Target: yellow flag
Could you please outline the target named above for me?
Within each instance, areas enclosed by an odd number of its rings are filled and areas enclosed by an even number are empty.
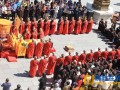
[[[20,18],[17,16],[16,15],[14,22],[15,27],[16,25],[17,31],[19,29],[21,22]]]

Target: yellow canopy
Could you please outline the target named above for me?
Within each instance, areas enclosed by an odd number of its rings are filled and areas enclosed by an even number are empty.
[[[3,19],[0,19],[0,25],[11,25],[13,23],[9,20]]]
[[[10,30],[12,23],[10,20],[2,19],[0,19],[0,35],[4,36],[5,35],[10,33]]]

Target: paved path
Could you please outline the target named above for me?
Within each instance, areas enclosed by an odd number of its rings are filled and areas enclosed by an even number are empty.
[[[64,46],[66,45],[70,45],[74,47],[76,52],[77,50],[80,54],[83,50],[90,51],[88,50],[92,49],[95,51],[99,46],[102,49],[106,48],[106,47],[110,49],[110,47],[107,43],[106,41],[108,41],[108,40],[104,38],[104,37],[99,34],[96,34],[96,31],[93,30],[90,34],[74,35],[52,35],[51,38],[54,44],[54,48],[57,50],[56,55],[58,56],[62,53],[66,54],[66,53],[63,49]],[[6,78],[10,78],[10,81],[12,84],[11,90],[15,89],[17,84],[21,84],[23,90],[27,90],[28,86],[29,88],[30,86],[31,90],[37,90],[39,82],[38,84],[38,81],[39,77],[31,78],[28,77],[28,73],[24,72],[29,70],[29,66],[30,62],[31,59],[26,59],[20,58],[19,57],[18,62],[14,63],[8,63],[6,59],[0,59],[0,84],[2,84],[5,80]],[[114,5],[112,4],[116,4],[118,0],[111,0],[111,5],[114,9],[115,10],[119,10],[116,8],[120,7],[120,6]],[[93,0],[81,0],[84,1],[81,3],[89,2]],[[96,29],[97,27],[97,25],[94,25],[93,29]],[[48,78],[51,78],[51,76],[48,76]],[[0,89],[1,90],[2,90],[1,86]],[[45,37],[48,38],[50,37]]]

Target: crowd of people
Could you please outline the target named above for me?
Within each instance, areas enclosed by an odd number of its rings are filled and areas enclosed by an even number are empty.
[[[35,17],[32,22],[28,17],[27,22],[25,22],[22,20],[21,19],[21,24],[19,30],[20,34],[25,38],[23,39],[39,39],[44,38],[44,36],[56,34],[58,35],[61,34],[65,35],[66,34],[76,34],[74,35],[83,34],[89,34],[87,33],[91,32],[94,22],[91,16],[90,20],[85,19],[87,18],[81,19],[79,16],[78,20],[75,20],[73,16],[70,21],[69,19],[68,21],[68,17],[67,16],[64,20],[61,16],[61,18],[58,22],[58,24],[55,19],[48,20],[50,19],[47,16],[45,20],[42,19],[42,18],[37,21]],[[14,22],[11,28],[11,32],[17,36],[17,33],[19,31],[15,29],[17,29],[15,25],[14,26]]]
[[[86,7],[81,5],[81,0],[78,0],[78,2],[74,1],[74,2],[71,0],[52,0],[54,1],[49,0],[45,0],[45,2],[38,2],[37,0],[33,0],[35,1],[30,3],[29,0],[25,0],[27,1],[22,1],[21,3],[20,1],[14,2],[9,2],[8,0],[6,4],[2,6],[2,15],[4,19],[4,15],[5,16],[9,17],[9,15],[12,15],[12,20],[14,20],[16,14],[17,15],[18,15],[21,19],[22,17],[25,22],[29,16],[31,21],[32,19],[33,21],[34,16],[37,20],[40,18],[45,18],[47,16],[51,18],[61,18],[63,16],[67,17],[66,16],[70,19],[71,17],[75,17],[76,21],[78,18],[79,17],[88,16],[87,13],[88,11]]]
[[[120,26],[116,27],[116,23],[118,22],[115,21],[112,23],[111,28],[108,29],[107,26],[107,21],[104,21],[102,18],[99,23],[99,25],[98,30],[102,32],[101,33],[109,39],[115,46],[115,48],[118,48],[120,45]]]
[[[116,49],[115,51],[114,47],[111,51],[108,51],[106,47],[105,51],[101,51],[99,47],[98,50],[99,51],[94,52],[91,50],[90,49],[90,53],[86,53],[85,49],[81,55],[77,52],[76,53],[73,57],[69,51],[69,55],[66,56],[65,57],[63,53],[59,58],[56,57],[54,53],[49,57],[45,57],[47,56],[42,57],[40,61],[37,60],[36,57],[30,63],[30,69],[29,73],[30,77],[33,77],[37,75],[43,77],[39,80],[40,82],[40,89],[38,90],[46,90],[46,84],[47,80],[46,75],[50,75],[53,74],[53,77],[54,81],[52,85],[50,90],[54,89],[52,90],[83,90],[79,88],[87,87],[92,88],[91,90],[93,90],[93,88],[95,88],[97,89],[98,87],[106,90],[114,90],[111,88],[120,88],[119,86],[113,85],[113,82],[119,82],[119,79],[117,79],[114,77],[118,75],[119,77],[119,73],[120,65],[119,67],[120,61],[119,62],[120,56],[120,49]],[[90,84],[91,80],[93,74],[95,76],[93,85]],[[107,83],[106,81],[111,81],[111,83]],[[96,82],[98,82],[105,82],[102,84]],[[111,80],[110,77],[115,78]],[[114,89],[117,90],[119,89]],[[109,79],[106,79],[107,78]],[[85,82],[86,81],[88,82]]]

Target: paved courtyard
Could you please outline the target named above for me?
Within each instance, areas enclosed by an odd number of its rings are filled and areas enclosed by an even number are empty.
[[[110,45],[106,44],[109,42],[105,37],[101,36],[101,34],[95,32],[97,31],[93,30],[90,34],[74,35],[52,35],[50,38],[51,38],[54,44],[54,47],[56,50],[57,51],[56,54],[58,56],[63,53],[66,54],[66,53],[63,49],[64,46],[69,45],[73,46],[76,49],[74,50],[80,53],[84,50],[86,50],[88,53],[91,48],[94,51],[96,51],[98,47],[102,49],[103,50],[107,47],[110,51]],[[13,90],[15,89],[17,84],[21,84],[23,90],[27,90],[28,86],[29,88],[30,86],[31,90],[38,90],[38,83],[39,85],[38,79],[41,77],[37,77],[31,78],[29,77],[27,72],[25,71],[29,71],[30,61],[33,59],[27,59],[21,58],[17,59],[18,61],[19,62],[11,63],[7,62],[7,60],[2,58],[0,60],[0,85],[4,82],[6,78],[9,78],[11,83],[12,83],[12,85],[11,90]],[[111,0],[111,5],[114,9],[114,11],[118,10],[120,4],[117,4],[117,1],[119,0]],[[88,2],[92,1],[94,0],[81,0],[84,5],[85,5],[87,1]],[[51,81],[51,77],[53,76],[46,76],[50,79],[48,80]],[[97,25],[94,25],[93,29],[96,29],[97,27]],[[47,38],[45,39],[49,38],[50,37],[45,37]],[[0,89],[1,90],[2,90],[1,86]],[[74,54],[74,53],[75,52],[71,53]],[[48,83],[50,84],[49,81]],[[40,60],[39,58],[38,60]],[[115,4],[117,5],[114,5]]]

